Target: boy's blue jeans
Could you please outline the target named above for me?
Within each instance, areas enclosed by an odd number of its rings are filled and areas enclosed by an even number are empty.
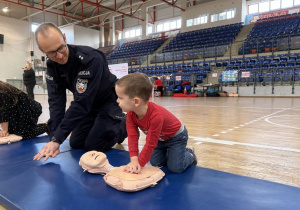
[[[186,128],[184,126],[184,130],[179,134],[166,141],[158,141],[157,147],[154,150],[150,160],[151,165],[156,166],[163,166],[167,165],[168,169],[172,172],[177,173],[182,173],[188,166],[192,164],[193,160],[193,158],[191,154],[187,151],[186,152],[186,147],[188,139],[188,132]]]

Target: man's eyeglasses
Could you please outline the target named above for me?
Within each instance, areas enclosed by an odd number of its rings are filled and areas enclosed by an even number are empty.
[[[66,45],[62,45],[55,51],[51,51],[47,53],[46,52],[46,56],[51,57],[55,57],[57,54],[57,52],[62,53],[64,53],[66,50],[67,45],[65,44]]]

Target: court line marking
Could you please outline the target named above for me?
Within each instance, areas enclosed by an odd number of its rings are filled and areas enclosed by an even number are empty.
[[[298,115],[281,115],[279,116],[273,116],[266,118],[265,117],[265,121],[269,123],[277,126],[290,128],[295,129],[296,129],[300,130],[300,128],[286,125],[275,123],[269,120],[272,118],[278,117],[289,116],[287,117],[296,116],[300,116]]]
[[[247,123],[242,124],[238,126],[234,127],[230,129],[227,130],[232,131],[235,129],[239,129],[238,128],[246,126],[252,123],[253,122],[260,121],[258,120],[265,119],[267,117],[274,115],[286,110],[291,109],[289,108],[285,108],[287,109],[283,109],[268,115],[258,118]],[[224,131],[222,131],[218,134],[211,135],[214,136],[220,136],[222,134],[228,133]]]
[[[205,107],[212,108],[210,107],[223,108],[233,108],[240,109],[244,108],[249,109],[269,109],[267,110],[272,109],[292,109],[290,108],[282,108],[284,107],[278,108],[273,108],[257,107],[244,107],[228,106],[214,106],[198,105],[182,105],[166,106],[162,105],[164,104],[159,104],[159,105],[164,107],[167,108],[173,108],[186,106],[189,107]]]
[[[277,150],[283,151],[287,151],[300,153],[300,150],[296,149],[294,149],[282,147],[271,146],[263,145],[256,144],[246,143],[237,142],[225,140],[220,140],[209,138],[203,138],[199,137],[189,136],[189,138],[195,141],[200,142],[206,142],[219,144],[230,145],[250,146],[251,147],[261,148]]]

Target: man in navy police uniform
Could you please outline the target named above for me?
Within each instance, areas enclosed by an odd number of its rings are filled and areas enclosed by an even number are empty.
[[[35,37],[40,50],[48,56],[46,77],[48,92],[48,98],[50,114],[50,118],[48,125],[50,132],[50,142],[45,145],[34,158],[34,160],[39,160],[45,156],[45,161],[50,157],[56,157],[59,153],[59,147],[72,131],[70,141],[70,146],[76,149],[83,148],[89,150],[105,151],[109,149],[117,143],[122,143],[127,136],[126,127],[126,121],[123,117],[122,111],[116,102],[117,98],[115,91],[116,76],[110,73],[105,55],[101,52],[90,47],[82,46],[67,45],[66,36],[53,23],[44,23],[38,27],[35,33]],[[74,99],[66,112],[66,89],[68,89],[74,94]]]

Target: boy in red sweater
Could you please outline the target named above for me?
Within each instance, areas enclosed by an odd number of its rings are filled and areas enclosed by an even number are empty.
[[[170,171],[177,173],[182,173],[189,165],[197,165],[197,159],[193,149],[186,147],[188,139],[188,133],[184,125],[171,113],[163,107],[149,101],[153,86],[148,77],[142,73],[133,73],[123,77],[116,82],[116,92],[118,96],[117,102],[124,112],[127,112],[126,126],[127,128],[129,150],[131,161],[124,169],[125,172],[132,173],[140,173],[142,167],[150,160],[150,163],[154,166],[162,166],[166,165]],[[146,134],[146,142],[139,156],[138,142],[139,135],[138,127]]]

